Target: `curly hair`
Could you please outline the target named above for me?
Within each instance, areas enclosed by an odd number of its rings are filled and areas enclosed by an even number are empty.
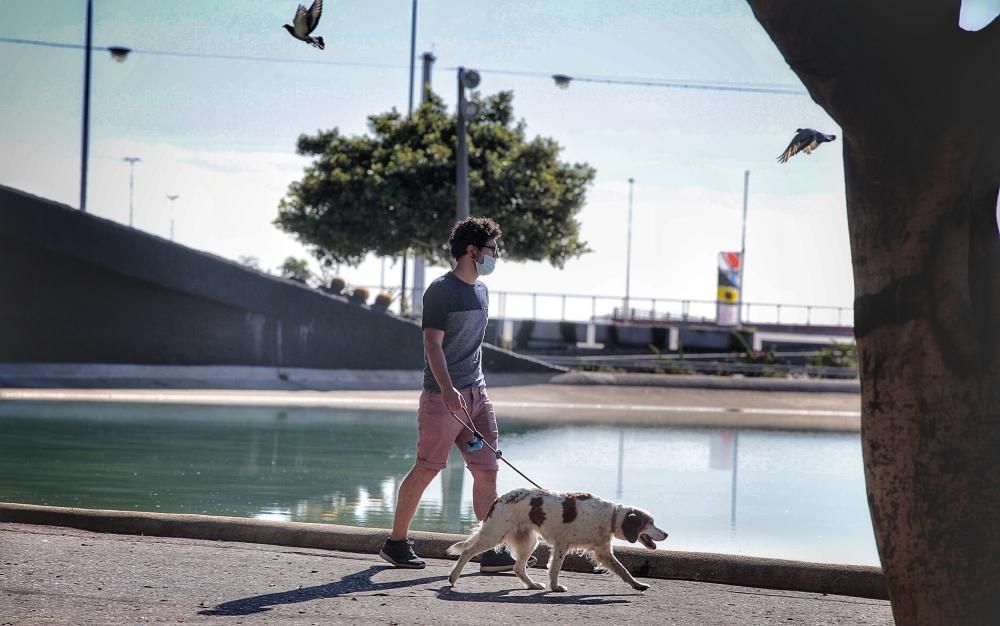
[[[478,247],[484,246],[489,239],[501,237],[501,227],[491,219],[484,217],[473,217],[469,216],[456,223],[451,233],[449,244],[452,256],[457,259],[465,255],[467,246],[472,245]]]

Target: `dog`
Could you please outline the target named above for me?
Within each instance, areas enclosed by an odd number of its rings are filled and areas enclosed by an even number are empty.
[[[650,550],[656,550],[655,542],[665,540],[668,534],[656,526],[651,515],[643,510],[603,500],[588,493],[556,493],[539,489],[516,489],[496,498],[480,527],[468,539],[450,546],[447,553],[460,556],[449,577],[451,585],[455,585],[464,567],[471,558],[502,543],[506,544],[516,561],[514,571],[527,589],[540,590],[546,587],[527,576],[526,567],[540,537],[551,546],[551,558],[548,565],[550,588],[552,592],[565,592],[566,588],[557,582],[567,551],[580,548],[593,555],[599,563],[637,590],[643,591],[650,587],[634,579],[612,553],[612,538],[617,537],[633,543],[638,542]]]

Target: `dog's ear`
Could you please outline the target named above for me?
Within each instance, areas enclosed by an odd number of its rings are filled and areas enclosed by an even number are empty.
[[[630,509],[624,518],[621,526],[623,534],[627,541],[633,543],[637,541],[639,536],[639,532],[644,524],[641,517],[635,509]]]

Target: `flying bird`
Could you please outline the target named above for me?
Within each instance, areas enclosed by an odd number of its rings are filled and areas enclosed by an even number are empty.
[[[821,144],[825,142],[830,142],[836,139],[836,135],[828,135],[813,129],[805,128],[807,129],[799,128],[791,141],[783,153],[777,157],[777,162],[782,163],[788,162],[789,158],[802,151],[809,154]]]
[[[286,24],[282,26],[295,38],[310,44],[322,50],[325,46],[324,41],[322,37],[312,37],[311,34],[316,28],[322,14],[322,0],[314,0],[308,11],[304,5],[299,5],[296,11],[293,21],[293,25]]]

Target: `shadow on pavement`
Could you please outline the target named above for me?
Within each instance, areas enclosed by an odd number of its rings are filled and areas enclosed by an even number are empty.
[[[386,591],[447,580],[447,576],[442,575],[380,583],[372,581],[373,576],[385,570],[396,569],[389,566],[372,566],[357,573],[345,576],[338,582],[255,596],[225,602],[212,608],[199,611],[198,615],[215,616],[237,616],[269,611],[272,606],[332,598],[349,593]],[[510,577],[513,588],[505,590],[469,593],[454,590],[450,585],[443,585],[435,592],[440,600],[467,602],[493,602],[515,604],[570,604],[593,605],[628,603],[626,599],[616,599],[636,594],[605,594],[598,596],[587,594],[580,595],[554,594],[543,591],[527,595],[509,595],[516,591],[524,591],[517,579]]]
[[[443,586],[437,590],[438,599],[453,601],[482,602],[494,602],[514,604],[572,604],[595,605],[628,603],[628,600],[611,598],[629,597],[637,594],[602,594],[596,597],[592,594],[572,595],[560,592],[556,594],[543,589],[529,595],[507,595],[517,591],[522,592],[526,591],[518,579],[510,575],[513,588],[499,591],[477,592],[462,592],[449,585]],[[464,577],[477,576],[476,574],[468,574]],[[495,576],[490,573],[486,576]]]
[[[527,595],[508,595],[515,591],[525,591],[518,581],[516,589],[473,593],[456,591],[449,586],[442,586],[437,593],[439,599],[451,601],[472,602],[494,602],[506,604],[566,604],[597,605],[630,603],[625,599],[614,599],[636,594],[603,594],[597,597],[592,594],[576,595],[568,595],[564,593],[553,593],[543,590]]]
[[[267,611],[273,606],[336,597],[346,593],[377,591],[384,591],[446,580],[447,576],[434,576],[415,579],[380,583],[372,582],[371,578],[381,571],[394,568],[387,566],[371,566],[365,570],[344,577],[338,582],[234,600],[220,604],[213,608],[199,611],[199,615],[220,616],[245,615]]]

